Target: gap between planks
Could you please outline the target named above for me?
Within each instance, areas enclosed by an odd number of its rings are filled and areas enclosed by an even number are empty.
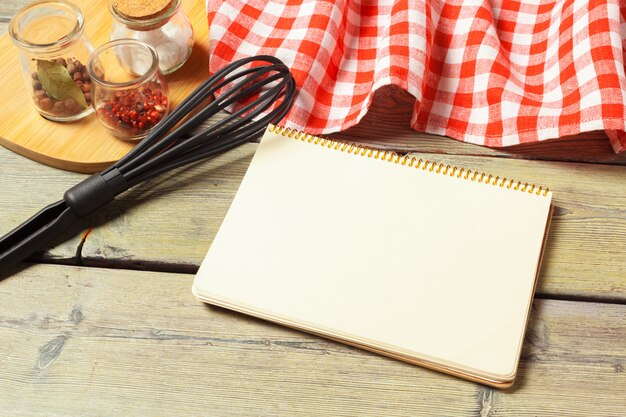
[[[120,271],[154,272],[159,273],[168,273],[184,275],[195,275],[199,269],[198,265],[187,263],[157,262],[153,261],[129,262],[120,261],[115,259],[106,261],[90,260],[88,264],[79,261],[81,245],[77,251],[77,258],[55,259],[43,258],[40,253],[26,260],[23,264],[24,267],[40,264],[46,265],[69,266]],[[533,299],[603,304],[626,305],[626,299],[618,297],[614,298],[606,296],[581,296],[570,294],[556,294],[537,291]],[[4,277],[0,276],[0,283]]]

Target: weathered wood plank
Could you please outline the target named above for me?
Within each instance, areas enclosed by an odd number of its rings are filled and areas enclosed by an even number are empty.
[[[538,291],[543,294],[570,297],[593,297],[626,300],[626,283],[623,278],[626,267],[626,197],[625,168],[598,165],[507,160],[496,158],[418,154],[423,159],[438,159],[442,162],[469,167],[546,186],[554,191],[556,208],[547,248]],[[248,145],[206,166],[210,169],[199,166],[189,172],[174,175],[175,181],[159,185],[150,192],[155,198],[143,200],[140,207],[133,207],[144,196],[131,193],[112,208],[113,214],[105,227],[96,227],[88,237],[83,248],[83,261],[89,265],[102,265],[118,259],[121,266],[144,261],[171,264],[199,265],[227,210],[253,153],[255,145]],[[179,215],[173,223],[172,216],[162,213],[165,205]]]
[[[5,34],[8,30],[8,24],[12,16],[20,9],[32,1],[28,0],[3,0],[0,4],[0,36]]]
[[[82,246],[82,261],[87,265],[193,272],[201,262],[234,196],[256,147],[253,143],[207,162],[198,164],[189,170],[170,173],[126,194],[84,223],[83,227],[94,227]],[[626,188],[624,167],[554,162],[524,161],[487,157],[475,157],[432,154],[415,154],[419,157],[482,170],[547,186],[554,192],[556,206],[538,289],[540,295],[551,296],[626,300],[626,283],[623,278],[626,264]],[[62,197],[62,192],[85,176],[55,170],[29,161],[0,148],[0,179],[4,193],[0,206],[0,233],[10,230],[43,206]],[[78,226],[73,232],[75,237],[47,251],[46,258],[71,263],[82,237]],[[25,183],[30,188],[24,193]]]
[[[510,391],[494,391],[485,387],[224,310],[204,306],[190,295],[192,276],[161,273],[45,265],[36,265],[0,282],[0,395],[4,410],[14,417],[35,415],[58,416],[160,415],[166,409],[169,415],[234,415],[389,416],[563,415],[598,416],[625,415],[626,368],[626,306],[546,300],[536,300],[517,383]]]
[[[57,170],[27,159],[0,146],[0,237],[23,222],[47,205],[62,199],[65,190],[84,179],[86,175]],[[54,259],[59,262],[72,262],[81,239],[80,231],[84,228],[79,225],[58,239],[60,243],[45,254],[37,257]]]
[[[119,267],[143,268],[171,271],[194,272],[202,261],[232,201],[256,148],[257,144],[248,144],[207,162],[201,163],[188,170],[179,170],[166,174],[129,192],[94,217],[93,229],[85,241],[82,250],[82,261],[85,265],[98,266],[115,265]]]
[[[20,9],[28,4],[33,2],[30,0],[3,0],[0,4],[0,19],[5,20],[9,20],[11,16],[12,16]]]

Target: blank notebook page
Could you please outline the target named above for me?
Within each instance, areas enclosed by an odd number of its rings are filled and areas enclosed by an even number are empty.
[[[266,131],[230,209],[196,277],[192,291],[201,300],[406,358],[498,381],[514,378],[532,298],[550,207],[551,193],[535,194],[479,182],[343,151]]]

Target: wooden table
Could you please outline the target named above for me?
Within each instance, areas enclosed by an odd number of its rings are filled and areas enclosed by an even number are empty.
[[[15,269],[11,276],[0,281],[0,416],[198,416],[487,416],[520,415],[565,416],[626,416],[626,156],[614,155],[602,133],[584,134],[574,140],[493,150],[408,130],[411,97],[392,88],[378,92],[374,107],[359,126],[337,136],[456,165],[469,166],[548,186],[554,192],[555,212],[516,384],[512,389],[500,391],[196,302],[190,291],[192,279],[227,210],[257,145],[253,142],[193,168],[168,174],[128,193],[59,239],[59,243]],[[45,205],[61,198],[62,192],[85,176],[48,168],[0,148],[0,235]],[[0,4],[0,16],[9,16],[23,0]]]

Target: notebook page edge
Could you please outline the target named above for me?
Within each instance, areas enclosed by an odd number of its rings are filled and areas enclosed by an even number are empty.
[[[194,286],[192,290],[194,296],[199,300],[207,304],[223,308],[284,326],[369,351],[373,352],[405,362],[435,370],[498,388],[509,388],[513,383],[516,375],[516,371],[511,374],[503,375],[498,375],[476,369],[468,368],[463,365],[449,362],[405,349],[393,347],[380,342],[366,339],[353,335],[339,333],[331,329],[324,328],[301,320],[297,320],[255,308],[205,292]]]

